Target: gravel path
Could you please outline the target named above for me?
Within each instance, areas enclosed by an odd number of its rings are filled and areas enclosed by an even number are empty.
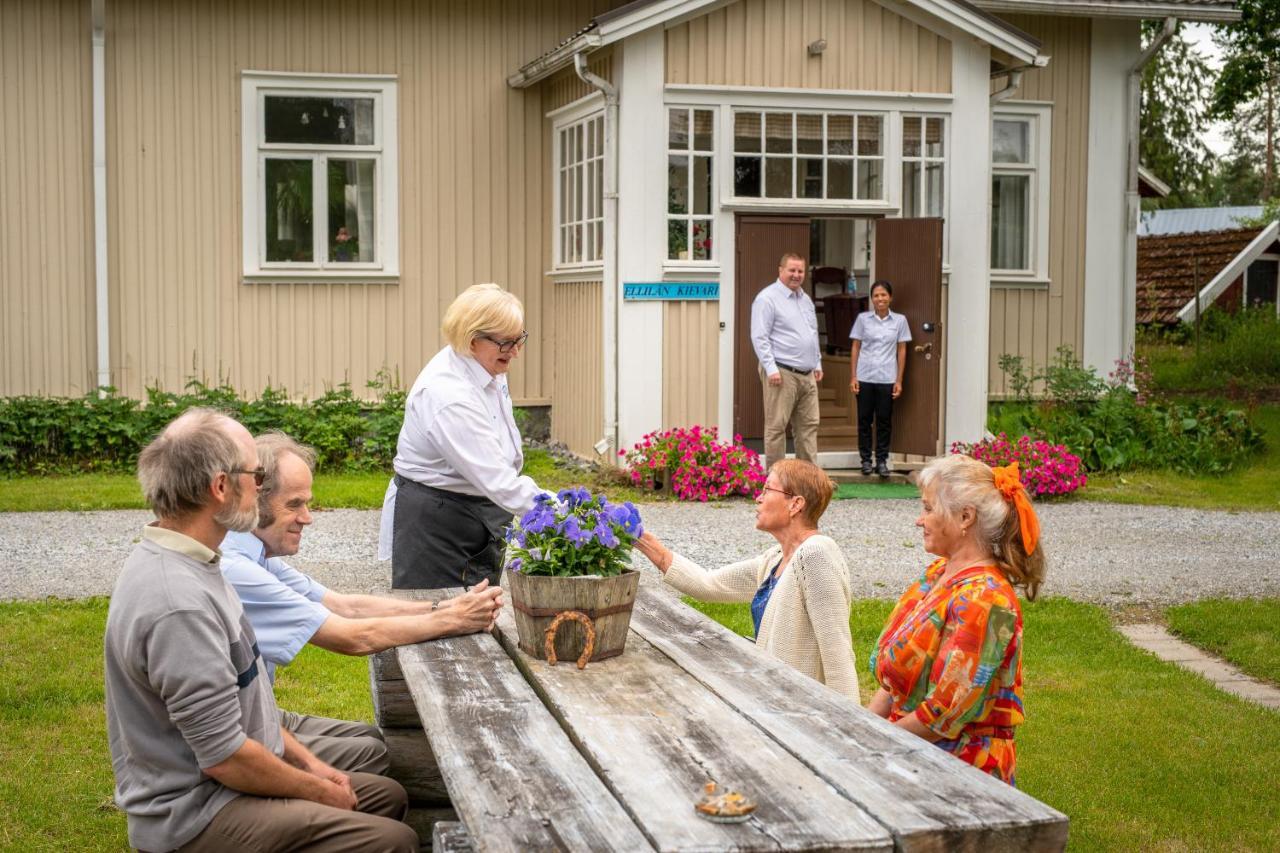
[[[1081,502],[1040,507],[1046,550],[1051,562],[1044,593],[1109,605],[1174,603],[1214,596],[1280,596],[1280,515],[1269,513],[1233,513],[1161,507],[1137,507]],[[120,565],[151,515],[145,511],[0,513],[0,600],[109,595]],[[928,562],[913,524],[918,504],[905,500],[847,500],[833,502],[823,519],[822,530],[842,545],[851,568],[855,597],[894,598]],[[375,561],[379,511],[336,510],[318,513],[295,564],[329,586],[347,592],[385,592],[390,565]],[[773,539],[753,529],[753,507],[744,500],[712,505],[654,504],[642,508],[646,525],[671,547],[706,565],[716,565],[762,551]],[[636,564],[652,571],[647,561],[637,555]]]

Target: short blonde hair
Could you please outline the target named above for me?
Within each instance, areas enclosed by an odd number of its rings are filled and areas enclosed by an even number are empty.
[[[966,506],[974,508],[977,533],[1010,583],[1023,588],[1028,599],[1034,600],[1045,577],[1045,557],[1042,546],[1038,543],[1030,554],[1026,552],[1021,535],[1018,513],[995,486],[993,470],[986,464],[969,456],[956,454],[936,459],[922,469],[916,481],[922,494],[931,490],[936,509],[944,517],[953,520],[958,519]]]
[[[494,283],[484,283],[471,286],[456,298],[446,311],[442,325],[442,331],[448,343],[461,355],[469,355],[471,343],[479,336],[489,334],[519,333],[524,324],[524,314],[521,302],[515,295],[504,290]]]
[[[828,475],[816,465],[808,461],[796,459],[781,459],[771,466],[769,473],[775,475],[780,487],[788,494],[804,498],[805,504],[801,514],[806,522],[816,529],[818,521],[828,506],[835,489],[834,484]]]
[[[781,257],[779,264],[779,269],[786,267],[791,260],[798,260],[807,267],[808,266],[807,261],[804,257],[796,253],[788,252]]]

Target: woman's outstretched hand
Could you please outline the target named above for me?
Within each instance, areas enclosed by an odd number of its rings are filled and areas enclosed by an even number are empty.
[[[658,538],[650,532],[646,531],[641,537],[635,540],[635,547],[658,568],[664,575],[670,566],[674,556],[673,552],[664,546]]]

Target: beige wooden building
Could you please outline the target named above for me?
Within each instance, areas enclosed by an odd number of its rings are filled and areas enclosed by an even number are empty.
[[[579,452],[610,457],[652,429],[698,423],[729,433],[749,424],[755,364],[742,349],[744,306],[772,277],[778,248],[794,247],[818,265],[846,270],[859,283],[890,270],[903,281],[931,351],[911,359],[925,452],[981,433],[987,398],[1003,391],[996,361],[1006,351],[1042,364],[1064,343],[1104,370],[1132,347],[1136,190],[1131,92],[1141,68],[1140,19],[1227,20],[1238,13],[1218,0],[637,0],[633,3],[391,0],[351,3],[154,0],[5,0],[0,5],[0,72],[8,94],[0,180],[0,395],[76,395],[107,384],[139,397],[153,384],[176,390],[190,376],[224,380],[250,394],[270,384],[308,398],[345,379],[358,389],[383,368],[408,381],[440,346],[439,318],[455,294],[476,281],[498,281],[524,300],[531,342],[511,376],[517,403],[550,406],[554,434]],[[828,415],[849,420],[838,354],[831,356]]]

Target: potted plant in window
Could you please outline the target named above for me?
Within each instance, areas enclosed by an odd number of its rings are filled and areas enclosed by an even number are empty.
[[[623,653],[640,574],[629,566],[632,543],[643,531],[638,510],[630,503],[616,504],[583,488],[561,490],[554,499],[547,495],[540,496],[532,509],[508,529],[507,584],[515,614],[519,647],[527,654],[553,663],[558,659],[576,659],[580,669],[590,660],[600,660]]]

